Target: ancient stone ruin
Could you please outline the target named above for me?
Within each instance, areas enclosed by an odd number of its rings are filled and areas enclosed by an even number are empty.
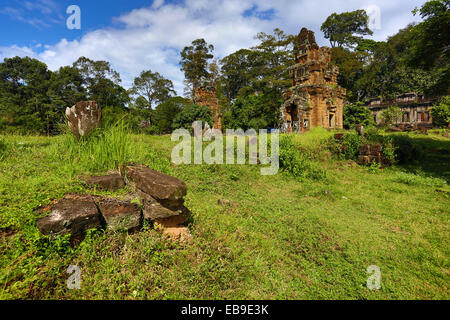
[[[197,105],[204,106],[208,107],[211,110],[214,121],[213,129],[222,130],[222,117],[220,113],[220,108],[216,94],[216,89],[212,86],[199,87],[194,90],[194,100]]]
[[[96,101],[82,101],[70,108],[67,108],[65,113],[68,124],[71,131],[77,138],[84,137],[86,136],[100,125],[102,117],[102,112],[100,107]]]
[[[135,231],[141,229],[144,219],[163,230],[163,234],[182,241],[189,241],[191,237],[188,229],[185,224],[190,211],[184,206],[184,197],[187,191],[185,183],[175,178],[140,165],[130,165],[125,167],[125,173],[124,178],[119,174],[97,177],[91,177],[83,180],[87,185],[99,187],[104,190],[116,190],[122,188],[127,184],[135,191],[121,198],[104,197],[89,195],[67,195],[62,199],[57,200],[45,208],[40,208],[35,211],[39,214],[48,214],[37,221],[37,227],[43,235],[70,235],[75,238],[81,236],[89,229],[101,227],[113,231]]]
[[[337,81],[339,70],[337,66],[332,65],[330,48],[326,47],[319,47],[316,42],[314,32],[307,29],[303,28],[297,38],[294,49],[295,59],[295,64],[290,67],[290,73],[294,85],[283,93],[284,103],[281,108],[281,131],[284,133],[300,133],[308,131],[315,127],[320,127],[334,129],[339,129],[343,128],[343,102],[346,94],[346,90],[338,85]]]
[[[436,99],[432,97],[427,97],[422,94],[414,93],[406,93],[398,95],[393,99],[389,100],[381,98],[374,98],[370,99],[366,102],[366,106],[373,114],[375,123],[379,125],[383,124],[382,113],[388,108],[392,106],[396,106],[400,108],[402,112],[402,116],[397,122],[397,127],[402,131],[409,129],[432,128],[432,122],[431,111],[436,101]]]

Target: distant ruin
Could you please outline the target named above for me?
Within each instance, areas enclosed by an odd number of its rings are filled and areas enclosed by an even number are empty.
[[[281,108],[281,132],[286,133],[300,133],[308,131],[315,127],[320,127],[334,129],[339,129],[343,128],[343,106],[346,90],[337,84],[337,80],[339,72],[339,68],[331,64],[331,52],[329,47],[319,47],[316,42],[314,32],[307,29],[303,28],[297,38],[294,49],[295,59],[295,64],[289,68],[290,74],[293,81],[293,86],[289,89],[283,92],[284,103]]]
[[[213,128],[215,129],[222,130],[222,117],[220,113],[220,108],[218,100],[216,96],[216,91],[215,87],[211,86],[206,87],[199,87],[194,89],[194,101],[197,105],[201,106],[205,106],[209,108],[212,114],[213,120],[214,118],[214,123]]]
[[[372,98],[366,103],[366,107],[371,110],[375,123],[379,125],[383,122],[381,114],[388,108],[391,106],[398,106],[402,111],[402,116],[396,125],[428,126],[432,125],[431,111],[435,102],[435,99],[427,97],[421,94],[413,93],[405,93],[396,96],[394,99],[390,100],[379,98]]]

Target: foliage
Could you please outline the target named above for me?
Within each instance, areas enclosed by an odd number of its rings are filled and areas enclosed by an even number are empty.
[[[368,24],[369,22],[369,18],[365,10],[358,10],[350,12],[345,12],[340,14],[334,13],[322,24],[321,29],[326,39],[329,39],[332,47],[351,47],[358,43],[362,38],[363,35],[372,35],[373,33],[369,28]]]
[[[147,100],[147,108],[151,109],[154,104],[161,104],[167,100],[175,93],[172,81],[167,79],[166,79],[157,72],[153,72],[150,70],[142,71],[140,75],[134,79],[133,87],[130,90],[131,93],[140,97],[145,97]]]
[[[364,103],[358,101],[358,103],[346,105],[344,107],[344,128],[349,129],[353,128],[359,124],[365,126],[363,127],[368,127],[374,125],[374,120],[370,110],[366,107]]]
[[[211,112],[208,107],[191,104],[192,105],[185,106],[175,117],[172,126],[173,130],[181,128],[192,130],[192,124],[196,121],[202,121],[204,125],[206,122],[211,126],[213,125],[213,121]]]
[[[361,136],[357,133],[356,132],[353,132],[349,133],[345,133],[343,137],[342,142],[339,147],[340,151],[344,155],[346,159],[351,159],[356,161],[358,157],[359,153],[359,149],[363,144],[363,140]]]
[[[401,109],[399,107],[395,106],[391,106],[384,110],[381,115],[382,121],[382,122],[385,127],[388,127],[396,124],[401,119],[402,113]]]
[[[158,105],[152,115],[152,121],[153,125],[158,133],[170,133],[172,129],[172,125],[177,115],[182,111],[184,107],[190,103],[190,100],[180,97],[177,97],[169,99],[163,103]]]
[[[225,115],[223,121],[226,128],[236,129],[240,128],[244,130],[251,129],[259,130],[260,129],[266,129],[269,127],[274,125],[274,120],[277,116],[279,111],[280,100],[275,100],[276,92],[269,93],[258,95],[253,95],[237,98],[231,106],[229,111]]]
[[[224,122],[233,127],[273,127],[278,123],[279,113],[279,107],[282,102],[282,91],[290,87],[291,80],[287,66],[293,64],[293,50],[294,36],[288,34],[277,28],[272,34],[258,33],[256,38],[260,43],[251,49],[241,49],[221,60],[221,75],[219,83],[219,89],[227,99],[228,108],[224,110]],[[254,114],[244,123],[240,117],[242,112],[236,110],[236,105],[244,105],[246,109],[242,113],[247,115]],[[250,96],[263,96],[263,98],[250,98]],[[265,105],[258,102],[264,100]],[[248,123],[255,118],[252,124]]]
[[[315,163],[310,161],[308,155],[299,151],[293,140],[293,136],[289,135],[283,135],[280,140],[279,149],[279,158],[280,168],[284,171],[295,177],[300,178],[307,178],[319,180],[327,178],[326,172]]]
[[[432,117],[434,125],[440,127],[448,127],[450,123],[450,96],[445,96],[442,100],[439,105],[434,106],[431,112]]]
[[[68,160],[73,163],[82,163],[84,167],[93,172],[99,172],[116,169],[120,166],[129,162],[134,151],[130,142],[130,130],[123,120],[105,128],[100,128],[87,137],[80,139],[76,139],[71,133],[67,133],[63,142],[60,146],[61,155],[68,154]]]
[[[212,53],[214,50],[214,45],[208,45],[204,39],[197,39],[192,42],[191,46],[187,46],[182,50],[181,55],[181,59],[180,63],[182,67],[181,70],[184,72],[186,81],[188,85],[191,89],[191,91],[201,86],[203,86],[207,83],[209,84],[210,77],[210,73],[208,71],[208,61],[214,57]]]

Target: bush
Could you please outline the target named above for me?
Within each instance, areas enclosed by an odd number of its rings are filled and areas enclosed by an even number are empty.
[[[279,152],[280,166],[281,169],[295,177],[317,179],[317,180],[326,178],[326,172],[315,163],[311,162],[308,157],[304,154],[299,152],[295,145],[293,141],[293,136],[282,136],[280,140]]]
[[[354,104],[346,105],[344,108],[344,128],[349,129],[353,128],[358,124],[362,125],[366,127],[373,126],[374,122],[373,117],[370,110],[365,107],[364,103],[360,102]]]
[[[183,108],[176,116],[173,122],[172,126],[173,130],[181,128],[192,130],[192,124],[196,121],[202,121],[203,124],[208,123],[212,128],[213,122],[211,112],[207,106],[190,105]]]
[[[382,147],[382,152],[384,157],[387,162],[391,164],[395,163],[396,159],[396,147],[391,137],[378,134],[375,130],[368,130],[367,134],[364,138],[355,132],[345,133],[341,142],[337,142],[332,136],[328,142],[328,146],[331,151],[332,152],[342,158],[349,159],[357,161],[360,154],[359,149],[362,145],[367,145],[381,144],[383,148]]]
[[[381,115],[384,127],[389,127],[394,125],[398,122],[402,115],[402,112],[400,108],[396,106],[391,106],[384,111],[383,111]]]
[[[330,137],[328,141],[328,145],[331,152],[338,156],[342,158],[349,159],[356,161],[358,157],[359,153],[359,148],[363,145],[363,141],[361,136],[355,132],[350,133],[345,133],[341,142],[337,142],[334,137]]]
[[[442,100],[440,104],[436,106],[434,106],[431,112],[433,120],[433,124],[438,127],[448,127],[448,126],[450,122],[450,96],[445,96]]]

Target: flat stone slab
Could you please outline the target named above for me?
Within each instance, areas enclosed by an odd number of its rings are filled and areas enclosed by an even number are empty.
[[[176,201],[181,200],[187,193],[187,188],[184,182],[178,179],[154,170],[150,169],[145,166],[139,166],[126,166],[126,175],[128,179],[134,182],[137,188],[159,201],[163,200]]]
[[[123,178],[120,174],[116,173],[118,174],[112,174],[104,176],[93,176],[83,179],[85,183],[89,185],[96,186],[104,190],[116,191],[125,187],[125,183]]]
[[[86,230],[102,226],[99,212],[92,196],[67,196],[62,199],[42,210],[44,212],[49,212],[49,215],[37,221],[37,226],[40,232],[45,235],[65,235],[70,234],[75,236],[83,234]]]
[[[99,208],[102,215],[107,225],[107,228],[114,231],[125,230],[131,230],[139,228],[141,225],[141,221],[142,213],[139,205],[128,200],[123,201],[121,200],[109,198],[102,198],[98,203]]]

